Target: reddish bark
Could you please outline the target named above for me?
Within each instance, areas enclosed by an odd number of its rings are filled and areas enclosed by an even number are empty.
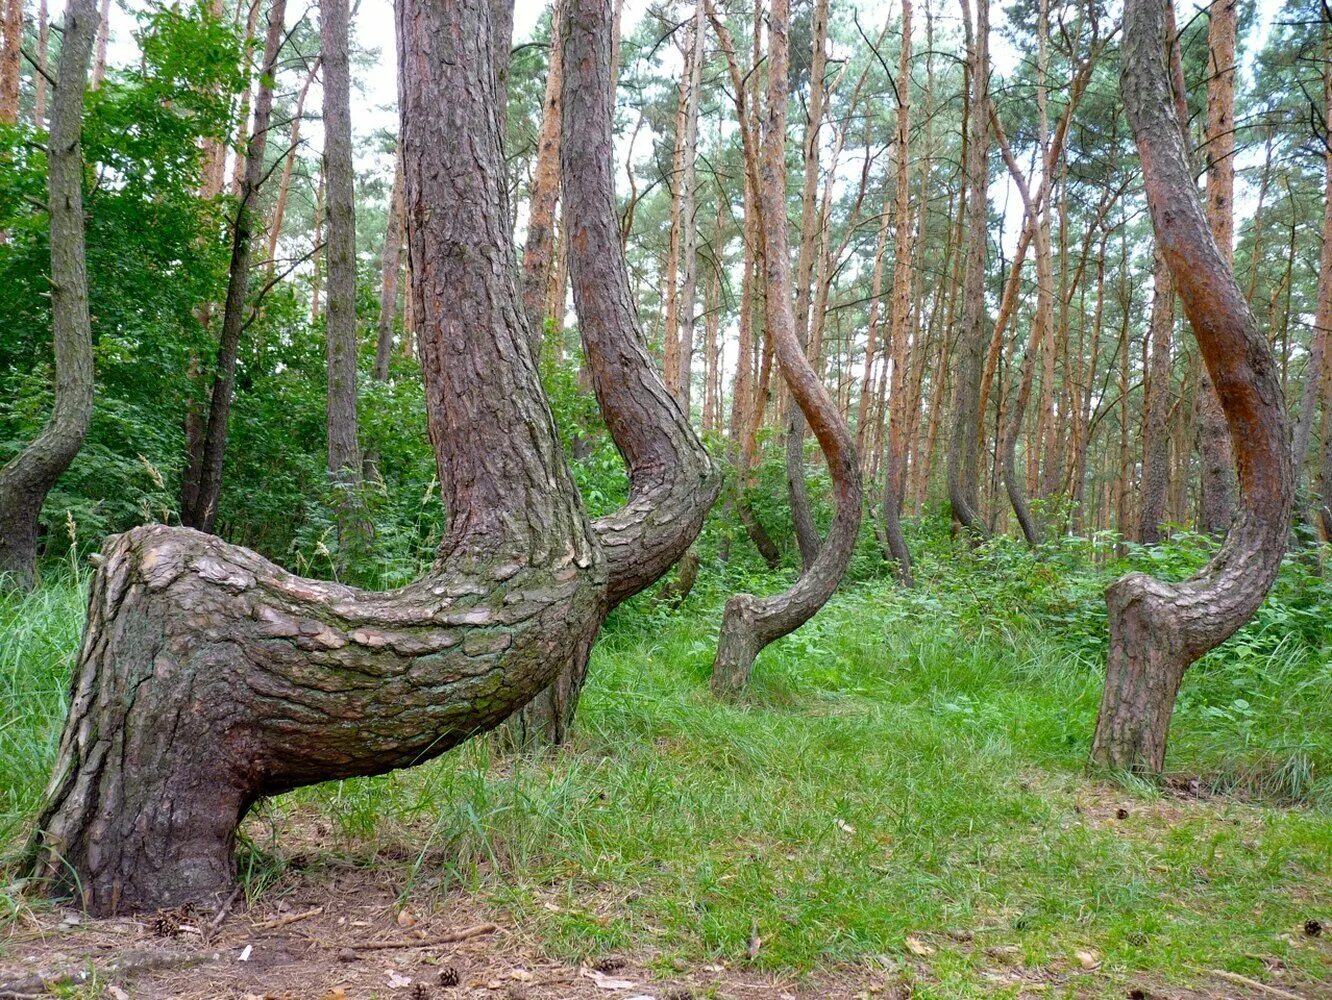
[[[1197,195],[1166,66],[1168,0],[1129,0],[1125,10],[1121,91],[1139,153],[1156,238],[1197,339],[1203,360],[1220,396],[1233,443],[1243,505],[1216,557],[1194,577],[1180,584],[1166,584],[1141,574],[1130,574],[1107,589],[1111,633],[1106,683],[1092,749],[1093,761],[1104,766],[1151,773],[1163,769],[1169,720],[1182,676],[1193,661],[1228,638],[1247,621],[1265,597],[1279,568],[1286,542],[1293,492],[1284,402],[1275,362],[1267,341],[1257,327]]]

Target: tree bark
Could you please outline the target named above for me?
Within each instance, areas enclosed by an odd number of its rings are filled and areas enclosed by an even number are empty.
[[[180,517],[183,525],[211,533],[217,516],[240,339],[243,330],[251,261],[251,248],[257,197],[264,177],[264,156],[272,111],[273,87],[279,52],[284,36],[285,0],[271,0],[257,99],[255,103],[253,131],[245,159],[246,171],[232,234],[232,254],[206,429],[197,457],[193,456],[183,482]]]
[[[359,495],[362,457],[358,436],[357,401],[358,371],[358,338],[356,308],[356,256],[355,181],[352,146],[348,41],[349,15],[347,0],[321,0],[320,22],[323,81],[324,166],[326,182],[328,296],[326,324],[327,394],[326,406],[327,468],[338,518],[338,567],[343,572],[368,548],[369,530]]]
[[[885,482],[882,515],[889,552],[896,564],[897,580],[904,586],[913,587],[910,553],[902,532],[900,516],[902,507],[907,450],[906,425],[908,414],[905,396],[907,367],[911,349],[909,325],[911,300],[913,239],[910,205],[910,125],[911,1],[902,0],[900,27],[901,37],[897,86],[898,103],[896,145],[896,228],[890,335],[894,347],[892,380],[888,414],[888,442],[885,465]]]
[[[968,194],[966,210],[967,235],[963,285],[963,313],[953,355],[956,374],[953,402],[953,424],[948,457],[948,491],[954,519],[967,529],[984,535],[987,530],[979,512],[979,462],[978,411],[981,371],[981,354],[985,343],[986,319],[984,288],[988,234],[988,165],[990,140],[988,82],[989,0],[977,0],[975,26],[973,31],[968,0],[962,0],[969,53],[971,91],[969,100],[968,143],[965,171]]]
[[[631,491],[626,506],[592,523],[608,565],[607,611],[654,583],[681,559],[698,534],[720,488],[720,477],[691,425],[653,366],[639,325],[619,237],[614,199],[611,80],[611,0],[564,0],[562,31],[565,71],[562,88],[561,186],[575,309],[594,392],[610,434],[628,469]],[[513,717],[509,735],[516,742],[564,742],[568,737],[586,672],[586,656],[569,661],[545,690]]]
[[[1139,153],[1154,231],[1211,377],[1219,390],[1236,455],[1243,506],[1218,553],[1196,576],[1180,584],[1166,584],[1141,574],[1130,574],[1107,589],[1110,641],[1106,683],[1091,754],[1095,764],[1153,774],[1163,769],[1169,720],[1181,679],[1189,664],[1239,630],[1262,602],[1277,574],[1286,543],[1293,492],[1285,410],[1275,362],[1265,337],[1259,332],[1197,195],[1166,66],[1168,0],[1129,0],[1125,8],[1121,91]]]
[[[3,46],[0,50],[0,124],[13,125],[18,121],[21,68],[21,51],[24,23],[24,0],[4,0],[3,15]]]
[[[403,0],[397,8],[407,225],[430,430],[452,517],[435,565],[424,580],[380,594],[294,577],[246,550],[187,529],[145,526],[108,540],[92,587],[88,628],[71,690],[71,711],[32,847],[33,870],[98,914],[225,898],[234,880],[234,829],[255,799],[311,783],[416,765],[499,723],[573,660],[585,657],[607,606],[606,566],[569,474],[540,382],[514,281],[486,0],[441,4]]]
[[[826,539],[815,561],[790,590],[764,599],[742,594],[731,597],[725,606],[711,686],[718,694],[739,691],[747,682],[755,657],[767,644],[799,627],[819,610],[834,592],[848,564],[858,535],[862,512],[860,473],[850,432],[824,386],[819,382],[798,340],[791,302],[791,277],[785,213],[785,144],[789,57],[789,0],[773,0],[768,20],[769,38],[767,100],[762,148],[762,176],[758,189],[765,246],[767,327],[785,382],[823,449],[833,481],[835,513]]]
[[[91,50],[98,20],[94,0],[70,0],[66,13],[48,146],[48,206],[50,233],[50,288],[56,380],[53,410],[44,430],[0,470],[0,586],[7,581],[26,588],[34,582],[40,512],[49,492],[80,451],[91,421],[94,393],[94,368],[88,300],[82,191],[83,169],[81,130]]]
[[[37,68],[35,79],[34,123],[38,129],[45,129],[47,125],[47,98],[48,88],[47,75],[49,63],[49,37],[50,29],[47,0],[39,0],[38,9],[38,35]]]
[[[105,77],[107,63],[110,23],[111,0],[101,0],[98,27],[95,58],[92,73],[91,89],[95,90],[99,88]]]
[[[310,87],[319,71],[322,61],[322,52],[314,60],[298,93],[290,129],[288,149],[284,159],[276,201],[269,227],[267,242],[267,268],[270,279],[275,273],[277,249],[281,235],[295,166],[300,148],[304,110]]]
[[[1237,0],[1215,0],[1209,8],[1208,44],[1209,48],[1206,154],[1207,164],[1206,211],[1214,237],[1227,264],[1233,260],[1233,203],[1235,142],[1234,106]],[[1206,365],[1201,372],[1197,399],[1201,477],[1200,531],[1219,537],[1228,530],[1235,515],[1234,459],[1221,402]]]
[[[697,0],[688,66],[688,92],[685,121],[683,173],[675,179],[681,188],[681,221],[683,226],[681,251],[683,272],[680,299],[681,310],[677,352],[678,370],[671,381],[687,417],[691,411],[692,366],[697,319],[698,239],[698,191],[697,179],[698,131],[702,67],[705,55],[704,42],[706,35],[704,0]]]
[[[827,59],[828,0],[815,0],[812,10],[810,80],[810,95],[802,147],[801,235],[795,279],[795,328],[802,350],[808,353],[810,344],[812,281],[819,232],[818,191],[820,137],[826,96],[824,79]],[[787,420],[785,454],[789,505],[803,568],[807,571],[817,558],[821,543],[812,512],[805,476],[804,442],[806,431],[806,421],[802,408],[796,404],[787,408]]]
[[[1298,420],[1295,430],[1292,451],[1295,470],[1297,502],[1301,508],[1297,513],[1301,522],[1314,524],[1313,510],[1328,511],[1327,481],[1321,486],[1322,498],[1315,500],[1304,487],[1307,481],[1306,463],[1318,399],[1322,398],[1325,423],[1332,408],[1332,383],[1328,378],[1328,332],[1332,327],[1332,145],[1327,145],[1324,156],[1324,206],[1317,300],[1310,354]],[[1323,77],[1325,136],[1332,134],[1332,67],[1332,31],[1325,23]],[[1332,457],[1332,435],[1325,426],[1323,433],[1325,453]],[[1327,515],[1332,521],[1332,511]]]
[[[528,228],[522,267],[524,307],[535,344],[539,347],[543,339],[547,297],[554,263],[555,213],[560,193],[561,98],[563,70],[563,56],[560,43],[563,0],[556,0],[552,7],[550,48],[541,127],[529,203]]]
[[[1171,341],[1174,323],[1174,290],[1169,269],[1159,251],[1154,254],[1154,296],[1149,330],[1150,356],[1145,385],[1146,405],[1142,483],[1142,497],[1138,539],[1143,544],[1155,544],[1161,541],[1161,525],[1165,518],[1170,476],[1168,419],[1171,381]]]

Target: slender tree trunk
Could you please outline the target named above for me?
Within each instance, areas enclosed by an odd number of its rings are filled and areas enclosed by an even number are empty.
[[[216,520],[234,389],[236,366],[245,317],[256,201],[264,175],[264,155],[272,108],[273,85],[279,52],[284,35],[285,0],[272,0],[254,115],[254,130],[246,156],[246,174],[233,229],[231,262],[206,430],[196,479],[188,474],[182,490],[181,524],[211,533]]]
[[[348,48],[349,13],[347,0],[321,0],[320,22],[323,81],[324,169],[326,180],[328,303],[326,326],[327,378],[326,424],[327,434],[327,467],[338,516],[339,548],[337,562],[344,572],[352,559],[365,553],[370,527],[361,508],[359,492],[362,459],[357,421],[358,337],[356,306],[356,248],[355,189],[350,106],[350,68]]]
[[[50,30],[47,0],[38,0],[38,31],[37,72],[35,76],[35,90],[34,123],[38,129],[45,129],[47,125],[47,74],[49,70],[49,36]]]
[[[24,0],[4,0],[3,13],[3,46],[0,50],[0,124],[13,125],[18,121],[21,72],[21,49],[24,27]]]
[[[1218,554],[1196,576],[1180,584],[1166,584],[1141,574],[1128,575],[1106,590],[1111,632],[1106,682],[1091,757],[1099,765],[1150,773],[1163,769],[1169,720],[1184,672],[1193,661],[1228,638],[1247,621],[1265,597],[1277,573],[1285,547],[1292,504],[1292,474],[1284,405],[1274,359],[1265,337],[1258,330],[1197,194],[1166,65],[1168,0],[1129,0],[1125,7],[1121,92],[1138,149],[1157,243],[1170,271],[1212,380],[1219,386],[1237,458],[1242,506]]]
[[[241,95],[241,102],[237,125],[235,143],[235,151],[230,188],[231,195],[236,198],[240,197],[247,167],[245,154],[247,138],[250,134],[251,104],[254,94],[253,86],[246,86]],[[254,38],[260,6],[260,0],[249,0],[243,37],[244,41],[245,51],[249,51]],[[237,14],[245,7],[245,0],[238,3]]]
[[[814,0],[812,15],[812,51],[810,67],[810,96],[803,141],[803,172],[801,200],[801,235],[795,280],[796,311],[794,317],[796,334],[803,352],[809,350],[813,270],[818,242],[818,185],[820,137],[825,101],[826,48],[829,0]],[[810,504],[805,476],[804,443],[807,422],[800,406],[787,407],[786,447],[785,452],[789,504],[796,538],[804,569],[808,571],[817,557],[821,543]]]
[[[1332,483],[1332,437],[1326,425],[1332,405],[1332,380],[1328,376],[1329,363],[1328,332],[1332,327],[1332,145],[1328,145],[1324,157],[1324,207],[1317,301],[1310,354],[1293,446],[1297,501],[1303,509],[1299,513],[1300,521],[1314,524],[1312,513],[1315,509],[1327,512],[1323,515],[1332,525],[1332,513],[1329,509],[1328,485]],[[1313,499],[1306,488],[1306,463],[1318,397],[1323,399],[1324,426],[1322,446],[1329,474],[1320,487],[1321,499]],[[1325,136],[1332,134],[1332,88],[1332,32],[1325,23],[1323,76]]]
[[[953,425],[948,456],[949,496],[954,519],[971,531],[983,534],[987,531],[979,511],[979,465],[978,410],[981,370],[981,355],[986,339],[985,277],[988,235],[988,166],[990,138],[988,108],[989,60],[988,56],[989,0],[977,0],[974,30],[971,23],[970,0],[961,0],[967,37],[971,86],[968,111],[968,148],[964,171],[968,188],[966,253],[962,294],[963,313],[953,354],[955,374],[952,414]]]
[[[288,149],[284,158],[277,196],[268,232],[267,245],[267,267],[270,280],[276,272],[278,242],[281,236],[294,170],[301,144],[301,133],[305,106],[310,87],[319,71],[322,61],[322,52],[314,60],[298,93],[291,125]]]
[[[1169,434],[1167,419],[1170,407],[1171,367],[1171,340],[1174,323],[1174,291],[1169,268],[1158,250],[1154,256],[1154,294],[1149,333],[1150,355],[1145,385],[1146,404],[1145,408],[1141,515],[1139,521],[1138,539],[1143,545],[1161,542],[1161,524],[1165,520],[1166,504],[1169,488]]]
[[[97,90],[105,78],[107,62],[110,25],[111,0],[101,0],[96,43],[96,49],[92,74],[91,89]]]
[[[744,688],[756,656],[767,644],[799,627],[820,609],[836,588],[850,560],[859,529],[862,511],[859,469],[850,432],[808,361],[797,336],[792,308],[790,263],[785,214],[786,171],[784,154],[789,70],[789,0],[773,0],[768,20],[769,39],[767,96],[762,147],[762,177],[758,189],[765,248],[767,327],[784,379],[798,406],[802,409],[824,452],[833,481],[835,512],[830,530],[817,558],[790,590],[764,599],[740,593],[727,600],[712,677],[713,690],[723,694]]]
[[[54,406],[44,430],[0,470],[0,586],[9,581],[25,588],[33,583],[41,510],[48,493],[81,450],[91,420],[94,392],[94,369],[88,301],[82,192],[83,169],[81,131],[90,54],[98,20],[94,0],[72,0],[67,6],[49,139],[47,181],[51,263],[50,286],[56,378]]]
[[[561,95],[563,74],[563,55],[560,44],[564,0],[556,0],[552,7],[551,26],[552,43],[550,48],[542,118],[530,196],[527,238],[524,250],[522,271],[524,307],[535,344],[539,346],[544,337],[545,306],[555,262],[555,215],[560,193],[559,185],[560,177]]]
[[[326,179],[321,162],[316,181],[316,189],[313,209],[312,232],[310,323],[317,324],[322,314],[322,304],[324,292],[325,249],[326,233]]]
[[[1216,0],[1209,9],[1209,54],[1207,132],[1205,150],[1207,162],[1206,207],[1211,230],[1227,264],[1233,260],[1234,119],[1235,57],[1237,20],[1237,0]],[[1235,515],[1234,461],[1223,408],[1206,365],[1202,367],[1198,391],[1199,446],[1202,469],[1201,486],[1200,531],[1219,537],[1228,530]]]
[[[882,209],[880,230],[873,263],[870,298],[868,307],[867,334],[863,376],[857,410],[856,431],[857,449],[862,461],[862,473],[869,471],[863,467],[868,455],[866,446],[870,439],[871,416],[875,410],[873,403],[877,367],[880,355],[879,334],[880,316],[886,253],[892,215],[886,203]]]
[[[688,91],[685,122],[683,174],[675,178],[681,189],[681,220],[683,227],[681,248],[683,277],[680,300],[678,343],[678,370],[671,381],[687,417],[690,411],[693,354],[695,337],[698,260],[698,201],[696,164],[698,152],[698,130],[701,83],[706,27],[704,0],[698,0],[692,29],[691,52],[688,62]]]
[[[889,439],[885,459],[885,483],[882,515],[889,552],[896,564],[898,581],[907,588],[913,585],[910,553],[902,532],[900,517],[903,499],[907,454],[906,424],[908,417],[906,401],[907,370],[911,351],[909,323],[911,311],[913,237],[910,204],[910,128],[911,0],[902,0],[900,27],[901,37],[897,86],[898,103],[896,145],[896,226],[891,323],[891,338],[893,342],[893,367],[888,419]]]

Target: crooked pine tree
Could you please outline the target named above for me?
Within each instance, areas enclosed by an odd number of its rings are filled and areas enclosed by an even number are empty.
[[[1139,573],[1126,576],[1107,589],[1110,635],[1106,680],[1091,756],[1100,765],[1153,774],[1163,769],[1169,723],[1182,677],[1194,661],[1235,633],[1255,612],[1275,580],[1285,548],[1293,502],[1293,476],[1280,376],[1266,336],[1259,331],[1197,194],[1167,66],[1167,23],[1171,0],[1129,0],[1125,7],[1121,91],[1141,161],[1145,188],[1156,239],[1223,407],[1234,453],[1241,498],[1240,510],[1216,556],[1194,578],[1173,585]]]
[[[107,540],[91,589],[87,628],[72,683],[70,711],[31,847],[33,872],[98,914],[218,899],[233,887],[235,827],[257,798],[325,780],[380,773],[420,763],[503,721],[564,672],[581,667],[612,601],[670,563],[682,528],[656,525],[661,492],[688,502],[688,522],[699,523],[716,481],[705,454],[677,484],[674,447],[657,450],[650,478],[639,468],[630,505],[610,524],[589,524],[564,460],[543,391],[513,271],[488,0],[405,0],[397,5],[407,246],[431,437],[451,518],[432,571],[407,587],[380,593],[296,577],[249,551],[192,529],[145,526]],[[659,395],[605,378],[599,389],[647,449],[656,439]],[[606,325],[607,354],[622,353],[634,330]]]

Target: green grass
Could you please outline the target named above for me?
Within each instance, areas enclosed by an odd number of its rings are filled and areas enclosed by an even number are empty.
[[[1097,596],[1106,576],[1058,553],[1038,561],[1000,546],[975,555],[925,551],[918,567],[921,588],[906,595],[878,578],[848,586],[815,622],[765,653],[744,701],[719,704],[706,689],[722,594],[737,583],[777,585],[776,580],[706,580],[686,613],[670,615],[645,600],[617,612],[596,650],[573,748],[539,757],[500,757],[483,739],[414,772],[311,788],[262,805],[250,823],[242,864],[256,894],[293,861],[319,879],[321,851],[394,868],[404,893],[475,893],[525,925],[554,954],[571,959],[631,949],[665,970],[744,961],[753,927],[763,939],[756,966],[814,977],[842,965],[900,965],[921,997],[1006,996],[986,975],[1011,962],[1059,972],[1089,995],[1122,996],[1128,983],[1196,979],[1199,969],[1225,969],[1264,979],[1266,956],[1317,982],[1332,978],[1332,948],[1297,933],[1305,918],[1332,916],[1332,675],[1323,646],[1292,621],[1304,602],[1328,608],[1321,584],[1294,580],[1242,636],[1189,673],[1174,724],[1169,769],[1227,795],[1182,802],[1150,786],[1087,778],[1083,768],[1097,701],[1104,613]],[[79,587],[57,582],[29,597],[0,605],[0,831],[11,849],[20,843],[48,768],[83,609]],[[336,834],[310,856],[311,837],[291,834],[321,823]],[[1091,949],[1103,960],[1097,973],[1082,973],[1074,952]],[[923,961],[905,948],[909,934],[937,949]]]

